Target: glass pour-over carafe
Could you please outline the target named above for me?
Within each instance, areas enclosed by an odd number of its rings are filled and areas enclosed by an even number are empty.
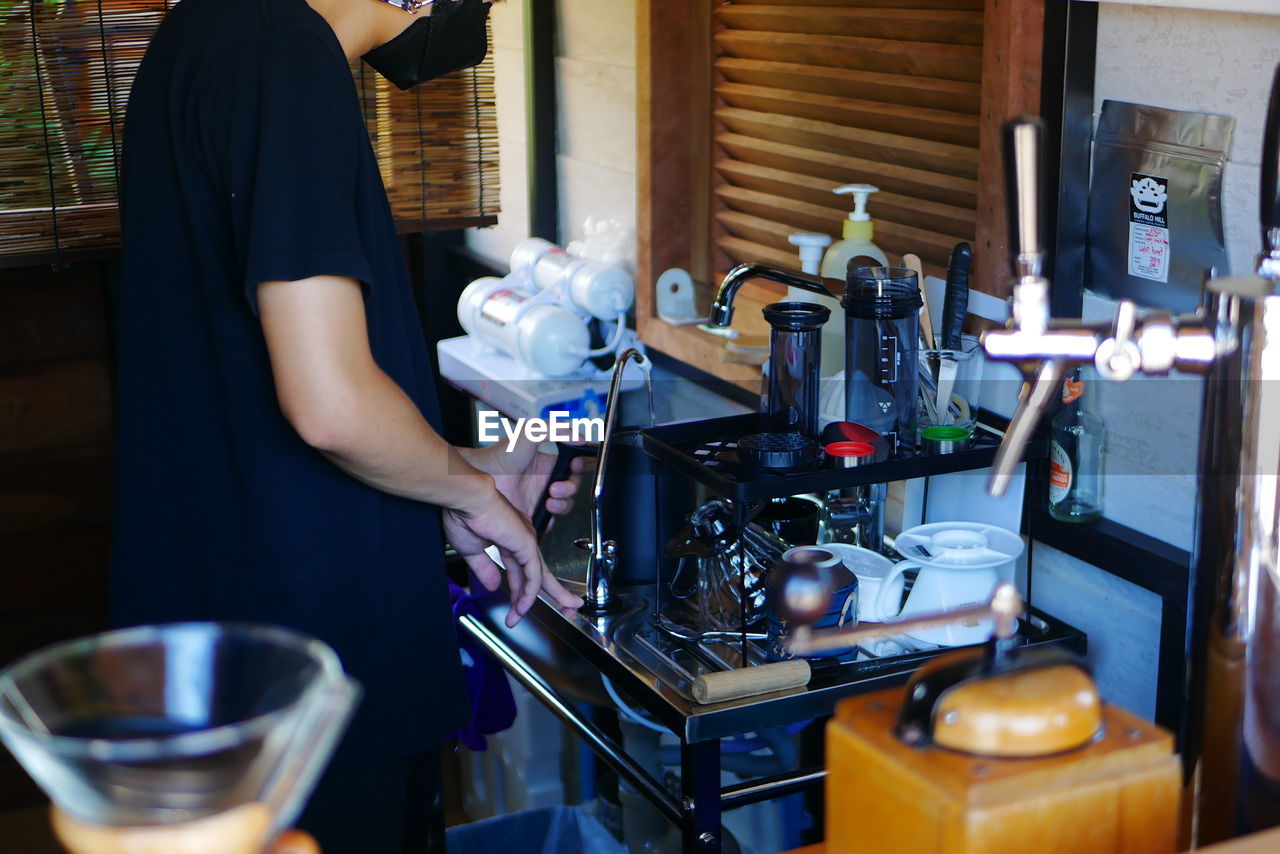
[[[354,708],[360,688],[345,675],[334,651],[319,641],[285,629],[259,626],[188,623],[127,629],[62,643],[23,658],[0,673],[0,738],[55,804],[55,829],[65,845],[78,854],[109,850],[115,829],[173,829],[199,823],[201,831],[183,851],[208,850],[210,836],[219,836],[217,854],[258,854],[273,834],[295,820]]]

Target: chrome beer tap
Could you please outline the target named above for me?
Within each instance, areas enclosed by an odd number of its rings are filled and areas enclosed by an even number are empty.
[[[1165,311],[1140,314],[1131,302],[1121,302],[1111,325],[1049,319],[1048,283],[1037,269],[1040,247],[1036,190],[1041,129],[1036,121],[1020,120],[1007,127],[1006,147],[1017,281],[1013,296],[1013,318],[1007,329],[988,332],[982,341],[990,358],[1018,362],[1030,386],[998,453],[990,488],[995,495],[1004,492],[1032,430],[1054,396],[1067,366],[1092,362],[1105,379],[1125,379],[1137,372],[1160,374],[1173,369],[1207,374],[1199,450],[1196,532],[1189,600],[1191,612],[1184,721],[1179,744],[1195,799],[1191,828],[1193,846],[1280,824],[1280,568],[1280,299],[1280,68],[1276,69],[1266,124],[1261,179],[1262,250],[1254,274],[1207,280],[1205,305],[1197,314],[1175,318]]]
[[[1005,493],[1037,424],[1058,396],[1066,372],[1074,366],[1092,363],[1104,379],[1125,380],[1137,372],[1163,375],[1173,368],[1191,372],[1205,372],[1222,348],[1200,313],[1177,318],[1166,312],[1151,312],[1139,317],[1135,303],[1121,300],[1112,323],[1087,324],[1077,319],[1063,320],[1050,317],[1050,282],[1044,274],[1045,258],[1041,226],[1040,185],[1042,170],[1044,124],[1040,120],[1023,118],[1005,127],[1005,150],[1014,288],[1011,299],[1012,317],[1005,330],[992,330],[983,335],[983,347],[991,359],[1014,362],[1025,375],[1020,405],[1011,420],[994,462],[988,490],[997,497]]]

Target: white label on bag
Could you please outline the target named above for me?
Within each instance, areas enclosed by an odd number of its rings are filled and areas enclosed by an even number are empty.
[[[1131,173],[1129,192],[1130,206],[1128,273],[1132,276],[1167,283],[1170,257],[1170,234],[1167,217],[1168,179],[1140,173]]]
[[[1051,442],[1050,450],[1049,493],[1049,500],[1051,504],[1057,504],[1065,500],[1070,490],[1073,478],[1073,469],[1071,461],[1066,451],[1056,442]]]
[[[1128,271],[1130,275],[1164,283],[1168,281],[1170,241],[1168,228],[1130,223]]]

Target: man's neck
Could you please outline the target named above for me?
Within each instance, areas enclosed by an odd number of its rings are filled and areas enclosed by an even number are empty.
[[[345,55],[351,61],[363,55],[373,48],[390,40],[407,28],[417,16],[430,15],[431,7],[427,6],[413,15],[380,0],[305,0],[309,5],[327,21],[337,37]]]

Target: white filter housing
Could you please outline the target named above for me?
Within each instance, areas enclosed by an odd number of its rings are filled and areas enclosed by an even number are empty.
[[[619,267],[571,256],[563,249],[541,238],[531,238],[519,243],[512,251],[511,264],[512,273],[537,290],[556,290],[578,311],[601,320],[614,321],[631,306],[634,299],[634,281],[626,271]]]
[[[519,360],[531,369],[547,377],[566,376],[579,370],[585,361],[590,345],[589,333],[582,319],[553,301],[537,299],[537,295],[521,287],[514,277],[501,278],[485,277],[472,282],[464,291],[458,303],[458,318],[464,330],[484,343]]]

